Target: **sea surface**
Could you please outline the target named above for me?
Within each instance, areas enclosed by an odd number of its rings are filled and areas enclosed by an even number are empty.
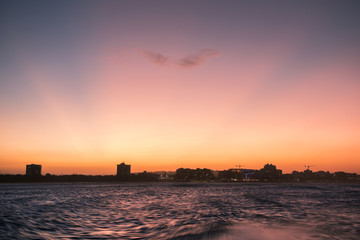
[[[238,183],[84,183],[28,184],[0,184],[0,239],[244,239],[249,240],[278,239],[360,239],[360,184],[304,184]]]

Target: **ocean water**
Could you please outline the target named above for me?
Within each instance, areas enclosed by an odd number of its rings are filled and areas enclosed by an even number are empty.
[[[0,239],[247,239],[278,239],[360,239],[360,184],[305,184],[225,183],[94,183],[60,183],[58,184],[0,184]]]

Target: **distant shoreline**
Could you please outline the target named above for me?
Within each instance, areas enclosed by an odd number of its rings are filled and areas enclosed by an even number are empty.
[[[360,183],[360,180],[350,180],[346,179],[340,180],[308,180],[298,181],[285,179],[272,181],[267,180],[263,181],[259,180],[254,180],[250,181],[244,180],[237,181],[223,180],[205,180],[201,181],[197,180],[191,180],[187,181],[179,180],[162,180],[155,177],[157,176],[149,175],[144,176],[142,175],[132,175],[128,176],[115,176],[111,175],[107,176],[81,175],[62,175],[58,176],[54,175],[48,176],[41,176],[31,177],[24,175],[0,175],[0,184],[3,183],[82,183],[120,183],[153,182],[162,182],[185,183],[191,183],[195,184],[208,183],[237,183],[241,184],[262,183]]]

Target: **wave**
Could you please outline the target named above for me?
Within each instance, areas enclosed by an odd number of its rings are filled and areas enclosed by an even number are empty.
[[[293,240],[324,239],[328,239],[329,236],[322,234],[317,233],[307,227],[303,226],[289,225],[271,225],[261,224],[253,222],[244,222],[231,225],[227,224],[221,225],[215,225],[209,228],[204,230],[203,232],[186,234],[169,239],[173,240]]]

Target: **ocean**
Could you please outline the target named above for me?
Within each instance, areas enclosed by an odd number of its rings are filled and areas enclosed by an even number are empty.
[[[0,184],[0,239],[241,239],[252,240],[275,239],[360,239],[360,184],[293,183],[127,183],[29,183],[25,184]]]

